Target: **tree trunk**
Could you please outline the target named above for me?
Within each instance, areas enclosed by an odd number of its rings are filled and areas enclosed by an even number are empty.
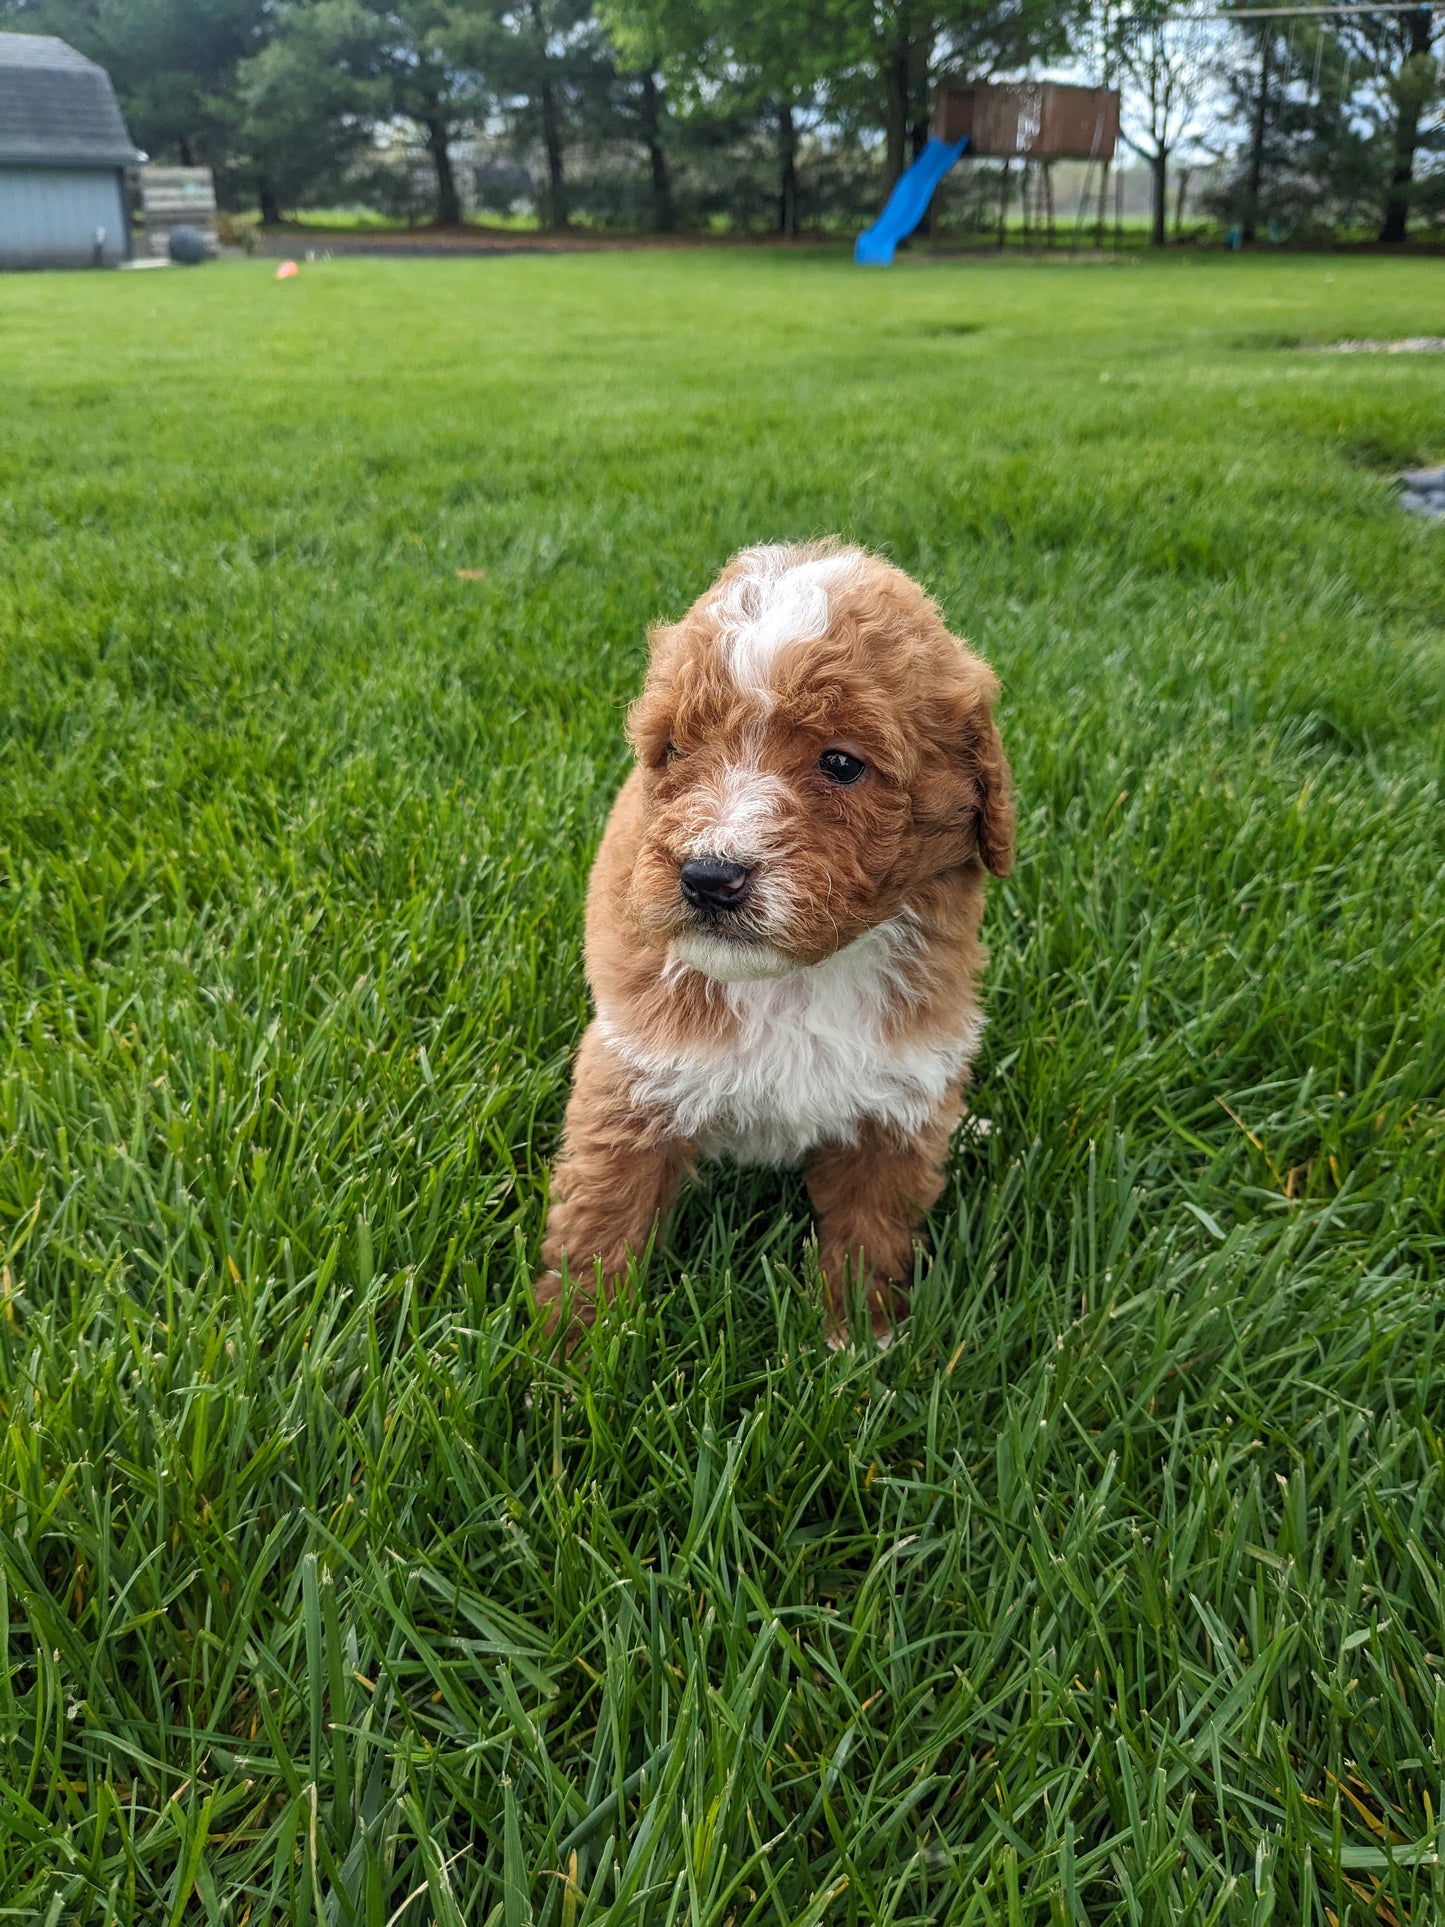
[[[1101,162],[1101,170],[1095,231],[1095,246],[1102,251],[1107,219],[1108,193],[1111,167],[1110,160],[1106,159]]]
[[[660,99],[656,76],[650,69],[643,73],[641,84],[641,113],[643,137],[649,157],[652,189],[653,227],[655,232],[669,232],[675,227],[675,220],[670,173],[660,134]]]
[[[1378,240],[1385,244],[1400,244],[1406,240],[1415,154],[1419,141],[1419,125],[1427,87],[1414,84],[1414,77],[1402,73],[1397,84],[1397,115],[1394,139],[1394,160],[1384,217]],[[1417,61],[1428,61],[1430,56],[1432,16],[1427,8],[1409,15],[1410,50],[1406,66]]]
[[[778,107],[779,159],[779,204],[778,231],[789,239],[795,239],[797,234],[796,129],[791,105],[783,104]]]
[[[909,140],[912,162],[916,162],[921,156],[927,144],[930,131],[928,119],[912,121],[909,132]],[[921,236],[931,237],[934,233],[936,196],[931,197],[916,231]]]
[[[540,82],[537,96],[548,175],[544,225],[557,229],[566,229],[569,223],[561,118],[547,50],[547,27],[539,0],[531,0],[530,10]]]
[[[906,25],[921,24],[921,32],[908,34],[906,42],[906,81],[908,110],[912,117],[910,124],[911,159],[916,162],[924,151],[930,136],[929,62],[933,38],[925,21],[919,24],[911,9],[905,16]]]
[[[258,183],[257,195],[258,205],[262,223],[267,226],[279,225],[283,219],[283,212],[274,188],[267,179],[263,178]]]
[[[1252,129],[1250,157],[1242,232],[1243,242],[1252,243],[1256,240],[1263,177],[1265,141],[1268,124],[1270,55],[1272,42],[1272,29],[1266,25],[1261,31],[1261,51],[1259,83]]]
[[[1177,176],[1173,233],[1176,241],[1182,239],[1188,185],[1192,169],[1181,166]]]
[[[437,189],[437,219],[440,224],[455,225],[461,222],[461,207],[449,150],[449,128],[443,120],[433,118],[425,121],[426,143],[435,168]]]
[[[560,122],[555,92],[549,75],[542,80],[539,97],[545,150],[548,170],[547,226],[564,230],[569,224],[569,215]]]
[[[885,67],[886,99],[885,127],[886,137],[887,177],[886,189],[889,193],[906,168],[909,124],[910,68],[910,49],[906,33],[902,33],[889,52]]]
[[[1166,245],[1167,233],[1167,185],[1168,149],[1159,149],[1149,160],[1152,178],[1152,206],[1151,245],[1161,248]]]

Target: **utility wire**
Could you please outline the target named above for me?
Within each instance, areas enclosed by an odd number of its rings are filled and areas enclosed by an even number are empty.
[[[1173,13],[1134,13],[1115,16],[1118,24],[1173,24],[1193,21],[1255,19],[1300,16],[1328,17],[1336,20],[1385,14],[1437,12],[1445,0],[1372,0],[1372,4],[1354,4],[1352,0],[1344,0],[1341,4],[1267,6],[1227,8],[1216,10]]]

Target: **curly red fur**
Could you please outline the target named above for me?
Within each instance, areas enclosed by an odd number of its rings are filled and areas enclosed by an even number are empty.
[[[984,871],[1006,875],[1014,849],[1010,775],[992,712],[998,685],[990,669],[949,632],[935,603],[903,573],[863,551],[824,544],[743,552],[678,623],[653,630],[647,683],[628,721],[637,764],[615,803],[588,889],[586,957],[597,1017],[581,1045],[554,1184],[538,1299],[557,1307],[564,1263],[573,1280],[575,1318],[589,1320],[597,1278],[606,1289],[644,1249],[696,1156],[717,1153],[804,1164],[818,1219],[832,1335],[845,1327],[847,1280],[866,1285],[880,1337],[905,1304],[916,1229],[939,1189],[977,1035]],[[738,906],[698,906],[679,887],[683,864],[704,855],[746,874]]]

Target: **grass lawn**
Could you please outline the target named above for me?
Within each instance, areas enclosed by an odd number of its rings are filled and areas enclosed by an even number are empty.
[[[925,265],[864,275],[833,254],[768,252],[317,265],[279,286],[266,265],[0,282],[0,1645],[0,1920],[579,1927],[581,1923],[1438,1923],[1445,1915],[1445,674],[1445,536],[1392,507],[1392,469],[1445,455],[1445,367],[1436,359],[1309,356],[1297,340],[1437,332],[1440,268],[1390,259]],[[837,529],[921,575],[999,671],[1020,804],[1020,863],[990,898],[990,1011],[975,1100],[994,1131],[960,1149],[906,1340],[883,1357],[826,1353],[799,1183],[727,1171],[684,1204],[642,1292],[615,1307],[575,1373],[542,1354],[526,1302],[572,1050],[585,1020],[579,907],[652,617],[681,609],[736,545]]]

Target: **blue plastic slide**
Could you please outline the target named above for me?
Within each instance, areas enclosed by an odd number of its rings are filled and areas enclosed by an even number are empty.
[[[957,161],[968,144],[967,136],[952,144],[931,138],[918,158],[899,178],[878,221],[859,235],[855,244],[856,264],[890,265],[899,242],[914,231],[922,220],[938,183]]]

